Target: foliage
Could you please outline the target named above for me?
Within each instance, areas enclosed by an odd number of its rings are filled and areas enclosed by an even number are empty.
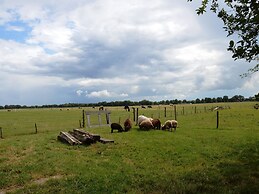
[[[255,95],[255,100],[258,101],[259,101],[259,93]]]
[[[151,101],[148,100],[134,101],[127,100],[123,101],[113,101],[109,102],[103,101],[105,102],[91,103],[70,103],[62,104],[56,105],[58,104],[43,105],[41,106],[37,105],[33,106],[29,106],[23,105],[24,106],[18,105],[10,105],[0,106],[0,109],[11,109],[32,108],[66,108],[81,107],[79,108],[86,107],[91,107],[93,108],[101,106],[123,106],[127,105],[129,106],[150,105],[157,105],[161,104],[166,105],[174,104],[203,103],[227,102],[235,102],[248,101],[252,101],[253,99],[252,97],[246,98],[244,96],[240,95],[236,95],[230,98],[227,96],[219,97],[215,98],[206,97],[202,99],[197,98],[196,100],[176,100],[178,99],[171,100]]]
[[[210,0],[202,0],[201,6],[196,10],[198,15],[203,14],[206,10],[208,6],[210,6],[210,10],[217,14],[217,15],[224,23],[224,28],[227,32],[229,37],[230,36],[235,34],[239,36],[238,37],[237,41],[232,40],[229,42],[229,46],[227,50],[233,52],[232,58],[237,59],[244,59],[249,62],[256,60],[257,61],[259,60],[258,56],[259,52],[258,40],[259,26],[259,2],[256,0],[225,0],[225,3],[222,5],[220,5],[220,1],[216,0],[208,1]],[[242,76],[246,76],[251,73],[257,72],[259,69],[259,64],[256,64],[253,68],[249,69],[247,73]],[[189,0],[187,1],[193,1]]]

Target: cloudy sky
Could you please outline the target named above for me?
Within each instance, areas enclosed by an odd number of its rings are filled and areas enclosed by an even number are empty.
[[[60,1],[46,0],[0,0],[0,105],[11,104],[33,105],[71,103],[82,102],[86,103],[103,101],[128,100],[137,101],[145,99],[155,101],[177,99],[192,99],[208,97],[221,97],[225,95],[231,97],[237,94],[247,97],[252,96],[259,92],[259,73],[243,79],[239,75],[245,72],[256,64],[243,61],[233,61],[231,54],[226,50],[229,40],[226,36],[222,23],[215,15],[208,13],[202,16],[197,16],[195,10],[198,6],[200,1],[189,3],[185,0],[91,0],[64,0]]]

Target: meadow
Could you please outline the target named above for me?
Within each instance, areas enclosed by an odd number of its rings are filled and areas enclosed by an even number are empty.
[[[141,131],[134,125],[130,132],[111,133],[109,126],[105,127],[83,128],[90,132],[99,134],[103,137],[113,139],[116,143],[106,144],[98,143],[87,146],[71,146],[56,140],[60,131],[68,131],[79,127],[79,119],[82,123],[82,110],[93,110],[92,108],[48,109],[20,109],[8,111],[0,110],[0,125],[3,131],[3,139],[0,139],[0,194],[11,193],[117,193],[258,193],[259,189],[259,111],[253,108],[254,102],[243,102],[241,103],[198,104],[177,105],[177,119],[180,127],[174,132],[157,130]],[[175,117],[173,107],[160,105],[145,110],[139,107],[139,113],[150,117],[159,118],[162,122]],[[123,107],[105,107],[111,111],[111,122],[122,122],[129,117],[133,120],[133,114],[124,110]],[[226,108],[219,111],[219,127],[216,129],[216,112],[209,109],[218,105]],[[98,118],[93,116],[91,120],[92,124],[97,124]],[[35,122],[37,126],[37,133],[35,133]],[[165,118],[164,106],[167,110]]]

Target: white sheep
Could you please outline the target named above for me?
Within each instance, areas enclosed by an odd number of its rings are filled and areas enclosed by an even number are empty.
[[[153,119],[145,116],[143,115],[139,115],[138,118],[138,124],[139,126],[141,122],[145,120],[149,120],[152,121]]]

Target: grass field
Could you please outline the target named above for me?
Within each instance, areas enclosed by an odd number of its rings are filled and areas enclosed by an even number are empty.
[[[179,127],[175,133],[166,131],[153,130],[149,131],[140,131],[136,125],[130,132],[110,134],[110,127],[84,128],[88,131],[99,134],[103,137],[115,140],[115,144],[104,144],[98,143],[87,146],[70,146],[57,141],[57,136],[60,131],[68,131],[79,126],[79,120],[82,120],[82,109],[77,108],[69,109],[25,109],[8,111],[0,110],[0,126],[3,130],[3,139],[0,139],[0,193],[117,193],[258,193],[259,189],[259,111],[253,108],[254,102],[245,103],[211,104],[189,105],[177,105],[177,119],[179,123]],[[139,109],[139,113],[158,118],[163,122],[168,119],[174,119],[174,109],[168,105],[166,117],[164,117],[164,106],[155,106],[151,109]],[[111,122],[122,122],[129,117],[133,118],[132,112],[127,112],[121,107],[108,107],[111,111]],[[208,109],[217,105],[230,108],[219,111],[219,128],[216,130],[216,112]],[[93,117],[91,121],[93,124],[97,123],[97,118]],[[35,135],[35,122],[39,132]],[[83,110],[92,110],[92,108],[87,108]]]

